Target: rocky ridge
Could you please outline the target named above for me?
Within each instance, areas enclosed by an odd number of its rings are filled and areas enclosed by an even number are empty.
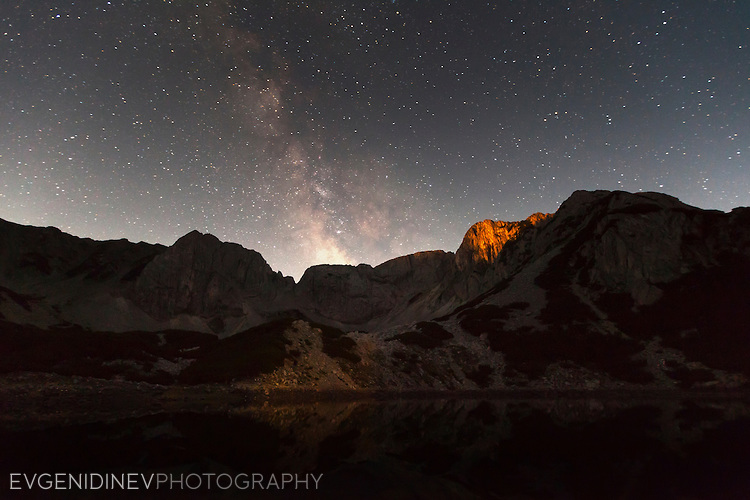
[[[745,385],[750,375],[746,360],[750,353],[750,315],[743,303],[750,289],[750,208],[738,208],[729,213],[701,210],[659,193],[579,192],[574,193],[554,215],[536,214],[525,221],[510,223],[482,221],[470,229],[457,253],[427,252],[397,258],[377,266],[313,266],[297,284],[273,272],[259,254],[199,233],[191,233],[169,248],[151,245],[81,240],[52,230],[11,226],[0,246],[0,308],[6,327],[18,330],[12,349],[22,350],[23,322],[51,328],[54,320],[74,318],[75,290],[96,291],[120,304],[120,313],[148,318],[152,331],[164,330],[164,325],[234,335],[167,350],[155,339],[132,363],[129,377],[158,372],[159,365],[173,367],[172,380],[189,382],[242,380],[245,387],[300,389],[378,389],[420,390],[513,389],[733,388]],[[248,359],[257,359],[258,367],[246,372]],[[191,336],[175,333],[169,342]]]
[[[74,324],[95,330],[158,330],[173,328],[212,332],[225,336],[279,317],[300,315],[341,328],[370,330],[421,319],[444,313],[494,284],[497,277],[487,272],[503,245],[536,224],[530,219],[516,223],[497,223],[507,229],[481,234],[473,226],[458,252],[428,251],[395,258],[374,267],[367,265],[317,265],[308,269],[298,283],[273,271],[260,254],[236,244],[222,242],[212,235],[192,231],[168,247],[126,241],[97,241],[68,235],[54,228],[36,228],[0,221],[3,237],[0,241],[0,292],[0,314],[13,321],[47,327],[58,324]]]

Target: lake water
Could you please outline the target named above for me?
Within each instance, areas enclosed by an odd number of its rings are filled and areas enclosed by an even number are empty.
[[[560,399],[431,400],[324,402],[289,405],[259,405],[222,412],[162,414],[110,422],[40,428],[17,426],[0,429],[2,488],[1,498],[140,498],[145,497],[210,498],[488,498],[715,499],[750,498],[750,407],[746,401],[730,399],[654,400],[572,398]],[[99,484],[125,475],[139,491],[124,491],[116,482],[109,490]],[[70,478],[89,485],[84,491],[70,490]]]

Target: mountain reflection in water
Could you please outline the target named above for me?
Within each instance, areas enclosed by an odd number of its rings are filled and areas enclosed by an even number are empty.
[[[747,401],[731,399],[664,400],[580,399],[478,400],[435,400],[320,402],[292,405],[263,405],[234,409],[227,413],[175,413],[103,423],[36,429],[9,427],[0,429],[2,486],[7,495],[9,473],[76,472],[137,472],[198,473],[323,474],[318,491],[211,491],[212,498],[296,498],[309,495],[320,498],[750,498],[750,406]],[[170,492],[176,498],[205,495],[209,492]],[[107,497],[129,496],[126,492],[109,491]]]

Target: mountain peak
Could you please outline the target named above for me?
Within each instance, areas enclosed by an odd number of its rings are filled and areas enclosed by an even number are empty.
[[[682,202],[673,196],[656,192],[635,192],[598,190],[594,191],[577,190],[558,209],[558,214],[577,214],[582,215],[588,213],[595,207],[600,207],[609,211],[634,213],[641,212],[645,213],[663,209],[694,210],[699,210]]]
[[[174,246],[182,246],[187,245],[191,246],[200,243],[208,244],[212,244],[221,243],[219,239],[215,236],[209,233],[202,233],[197,230],[193,230],[181,237],[175,242]]]

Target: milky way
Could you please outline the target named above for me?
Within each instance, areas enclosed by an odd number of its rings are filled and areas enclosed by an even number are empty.
[[[552,212],[576,189],[660,190],[696,206],[726,210],[750,203],[750,1],[647,1],[374,1],[80,1],[3,1],[0,7],[0,217],[19,223],[56,226],[73,234],[101,239],[124,238],[169,244],[194,228],[260,251],[272,267],[298,279],[306,267],[319,263],[376,264],[396,256],[427,249],[455,250],[470,225],[485,218],[519,220],[537,211]]]

